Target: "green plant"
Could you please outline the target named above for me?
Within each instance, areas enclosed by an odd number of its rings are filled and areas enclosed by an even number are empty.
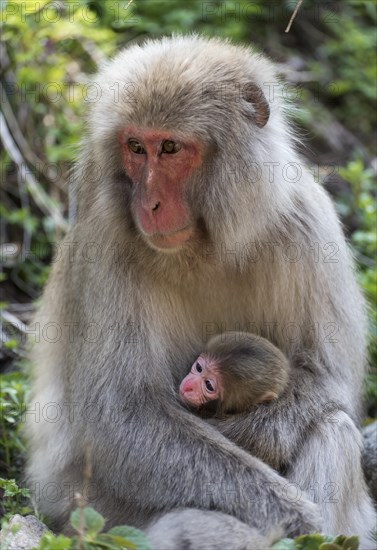
[[[375,186],[374,175],[370,169],[366,169],[362,160],[358,159],[348,163],[346,167],[339,169],[340,176],[350,184],[352,192],[351,199],[343,200],[342,205],[343,214],[356,220],[358,229],[351,234],[351,241],[358,261],[359,273],[359,279],[365,294],[371,306],[369,310],[369,343],[371,370],[367,377],[366,386],[369,403],[369,413],[374,416],[377,414],[377,315],[376,307],[377,301],[377,235],[376,231],[377,209],[377,204],[374,190]]]
[[[113,550],[152,550],[145,535],[140,531],[132,527],[124,526],[113,527],[106,533],[102,532],[106,521],[103,516],[91,508],[79,508],[71,513],[70,520],[71,526],[78,533],[72,537],[67,537],[63,535],[55,537],[50,531],[44,534],[37,550],[98,550],[102,549]]]
[[[358,537],[354,536],[349,537],[341,535],[342,536],[332,537],[321,534],[315,534],[311,535],[303,535],[293,539],[283,539],[272,546],[272,550],[358,550],[359,546],[359,542]]]
[[[6,518],[17,513],[23,515],[29,514],[32,510],[28,504],[30,499],[30,491],[26,488],[20,488],[14,479],[6,479],[0,478],[0,491],[2,494],[1,504],[2,510],[2,514]]]
[[[11,477],[18,476],[22,465],[22,460],[20,460],[24,450],[24,446],[20,434],[20,423],[25,401],[25,396],[27,385],[24,375],[20,372],[15,372],[0,376],[0,472]]]

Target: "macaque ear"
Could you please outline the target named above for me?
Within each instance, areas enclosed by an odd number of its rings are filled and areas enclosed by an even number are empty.
[[[246,116],[251,119],[259,128],[263,128],[267,123],[269,119],[270,113],[270,108],[265,96],[262,91],[260,87],[253,83],[249,83],[243,87],[242,96],[247,103],[252,104],[253,110],[250,109],[250,106],[245,112]]]
[[[267,392],[266,392],[258,399],[257,403],[262,403],[272,401],[278,398],[278,396],[275,392],[269,391]]]

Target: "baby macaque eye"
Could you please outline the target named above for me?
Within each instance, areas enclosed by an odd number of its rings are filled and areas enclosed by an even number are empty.
[[[198,361],[196,364],[196,371],[199,373],[201,373],[203,369],[202,368],[202,367]]]
[[[129,139],[128,144],[129,148],[133,153],[138,154],[143,154],[145,153],[145,149],[143,147],[140,142],[135,139]]]
[[[164,153],[173,154],[178,152],[181,148],[181,147],[179,144],[169,140],[165,140],[162,146],[162,152]]]
[[[210,380],[206,380],[205,383],[206,387],[209,392],[214,392],[215,390]]]

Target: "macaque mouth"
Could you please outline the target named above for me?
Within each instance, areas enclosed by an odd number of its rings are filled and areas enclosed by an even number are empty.
[[[157,233],[147,237],[148,239],[155,247],[163,249],[171,249],[176,248],[182,245],[190,240],[194,236],[195,232],[193,225],[187,225],[181,229],[167,234]]]

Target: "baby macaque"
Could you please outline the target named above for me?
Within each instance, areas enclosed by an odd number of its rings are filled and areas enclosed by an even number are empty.
[[[190,372],[182,381],[179,389],[181,400],[187,405],[204,417],[217,416],[242,412],[259,403],[267,402],[276,399],[284,391],[288,382],[290,366],[288,360],[280,350],[266,339],[253,334],[244,332],[228,331],[211,338],[207,344],[205,350],[197,359],[192,366]]]

